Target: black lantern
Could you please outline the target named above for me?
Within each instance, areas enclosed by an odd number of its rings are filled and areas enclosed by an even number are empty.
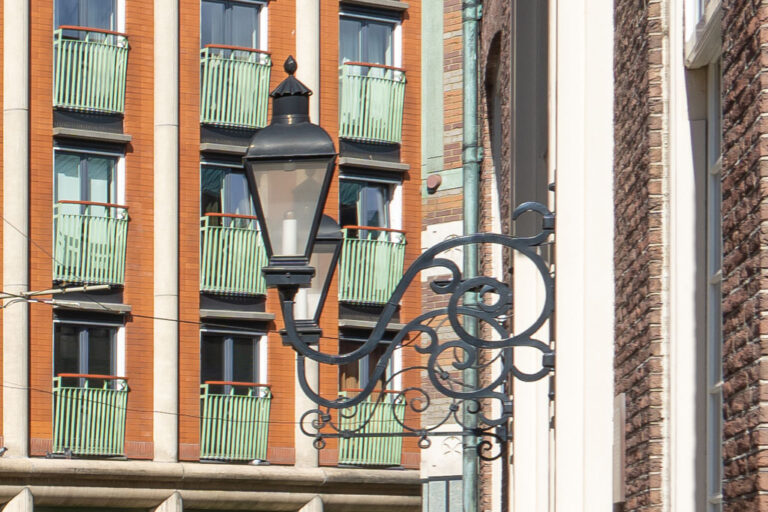
[[[309,265],[315,269],[315,277],[309,287],[300,291],[305,297],[304,311],[295,311],[294,317],[297,321],[310,320],[315,326],[319,326],[319,320],[341,249],[343,237],[339,225],[329,216],[323,215],[315,241]]]
[[[313,274],[309,261],[333,173],[336,152],[332,139],[324,129],[310,122],[308,110],[311,91],[293,76],[296,70],[296,63],[292,56],[286,60],[284,67],[289,76],[272,91],[273,111],[271,123],[254,135],[244,159],[248,181],[255,201],[255,205],[270,266],[263,268],[267,285],[281,284],[307,287]]]

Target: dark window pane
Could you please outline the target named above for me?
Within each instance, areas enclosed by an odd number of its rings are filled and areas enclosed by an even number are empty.
[[[55,5],[55,15],[56,19],[55,23],[56,27],[63,25],[77,26],[80,24],[79,15],[79,0],[56,0]]]
[[[223,2],[203,1],[201,4],[201,46],[205,46],[209,44],[227,44],[225,40],[225,5]]]
[[[99,28],[109,30],[115,30],[116,26],[115,21],[115,3],[111,0],[81,0],[81,5],[84,6],[84,13],[81,13],[81,24],[88,27],[95,28]]]
[[[366,62],[378,64],[389,65],[393,65],[392,52],[392,44],[393,24],[386,23],[367,21],[364,28],[362,37],[364,50],[363,59]]]
[[[103,327],[92,327],[88,329],[88,374],[114,375],[113,339],[114,333],[114,329]]]
[[[258,48],[258,21],[259,5],[249,4],[231,3],[231,45],[249,48]]]
[[[54,329],[54,377],[62,373],[80,373],[80,356],[79,331],[75,326],[66,324],[60,324],[56,323]]]
[[[233,344],[232,365],[233,369],[233,380],[241,382],[257,382],[257,377],[255,369],[255,356],[256,344],[253,338],[247,337],[233,337]]]
[[[221,380],[225,380],[224,369],[224,349],[223,337],[208,334],[203,336],[201,350],[201,376],[202,382]],[[221,392],[221,388],[217,387],[217,392]]]
[[[360,39],[361,21],[354,19],[342,17],[340,21],[340,46],[339,50],[340,62],[356,62],[360,61]]]

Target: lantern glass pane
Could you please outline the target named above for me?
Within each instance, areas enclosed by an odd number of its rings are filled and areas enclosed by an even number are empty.
[[[310,260],[309,265],[315,268],[315,275],[309,288],[300,289],[298,297],[304,296],[306,308],[302,307],[301,300],[297,298],[297,306],[295,318],[299,320],[314,320],[321,305],[320,302],[326,287],[326,281],[328,278],[337,244],[342,240],[316,240]]]
[[[257,191],[267,230],[273,256],[294,257],[306,255],[313,221],[319,209],[323,185],[329,166],[329,160],[325,158],[281,162],[271,161],[253,162],[250,167]]]

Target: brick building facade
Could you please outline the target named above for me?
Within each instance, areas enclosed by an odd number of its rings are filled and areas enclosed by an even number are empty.
[[[3,329],[2,460],[4,487],[0,498],[11,511],[35,507],[156,508],[236,508],[254,510],[419,509],[418,450],[413,439],[386,456],[348,460],[343,443],[331,442],[319,454],[296,424],[301,415],[293,350],[281,343],[278,294],[263,287],[259,264],[264,256],[241,162],[251,136],[270,120],[268,93],[286,76],[281,64],[290,55],[297,55],[300,78],[313,89],[311,119],[329,132],[340,155],[324,213],[341,223],[349,247],[367,233],[385,233],[406,266],[419,255],[421,136],[421,4],[389,1],[251,1],[245,0],[77,2],[57,1],[8,4],[3,12],[3,96],[5,116],[2,125],[2,176],[3,290],[8,293],[2,315]],[[333,278],[321,322],[321,349],[334,353],[370,334],[385,301],[370,294],[371,274],[403,271],[393,265]],[[370,115],[395,120],[374,134],[360,114],[369,98],[351,83],[375,78],[391,89],[395,101]],[[332,397],[365,384],[361,370],[324,367],[319,374],[319,392]],[[402,298],[399,322],[407,321],[420,311],[420,293],[416,288]],[[362,189],[382,200],[379,217],[366,217]],[[16,299],[54,288],[31,302]],[[381,470],[389,466],[402,467],[401,473]],[[247,433],[242,424],[259,423]],[[117,402],[101,408],[101,399]]]

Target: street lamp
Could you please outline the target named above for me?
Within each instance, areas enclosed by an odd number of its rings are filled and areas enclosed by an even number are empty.
[[[278,289],[284,325],[283,340],[297,352],[297,379],[304,393],[318,407],[304,412],[298,425],[306,435],[315,437],[314,446],[323,448],[326,438],[417,437],[421,448],[429,446],[429,436],[466,436],[484,439],[476,444],[477,455],[488,460],[501,456],[488,457],[486,452],[494,441],[502,445],[510,441],[506,428],[513,415],[512,401],[505,390],[511,378],[531,383],[547,376],[554,370],[554,351],[548,342],[534,338],[554,312],[554,277],[539,251],[554,233],[554,215],[540,203],[524,203],[513,210],[512,221],[529,212],[541,216],[541,232],[527,238],[491,233],[481,233],[449,238],[423,251],[408,267],[380,312],[366,340],[356,349],[346,353],[326,353],[319,350],[319,318],[343,241],[337,224],[328,217],[321,221],[336,157],[333,142],[323,129],[310,123],[308,113],[309,90],[293,77],[297,65],[291,56],[284,65],[289,76],[273,91],[273,117],[270,125],[255,134],[244,160],[269,261],[263,271],[267,285]],[[539,273],[546,294],[538,317],[518,333],[509,331],[513,293],[509,285],[487,275],[463,277],[459,265],[442,254],[479,244],[498,245],[529,260]],[[307,360],[337,367],[367,363],[376,350],[378,360],[362,390],[356,396],[325,398],[307,382]],[[381,430],[381,406],[386,387],[408,371],[416,373],[420,386],[407,386],[390,401],[407,405],[413,416],[423,414],[430,406],[429,391],[449,399],[450,405],[428,424],[408,425],[406,414],[391,417],[400,427],[398,432]],[[429,289],[441,298],[442,307],[409,315],[414,317],[392,335],[390,330],[405,292],[424,270],[450,277],[429,283]],[[514,349],[521,347],[541,351],[541,368],[522,369],[515,366]],[[417,351],[416,364],[387,372],[395,351],[407,347]],[[337,418],[348,418],[356,411],[366,411],[367,418],[351,427],[335,421],[331,410],[339,411]],[[487,340],[466,325],[480,322],[496,335]],[[456,376],[466,370],[484,372],[491,377],[473,381]],[[375,387],[381,387],[376,406],[356,408],[376,391]],[[439,428],[450,422],[462,428],[457,432]],[[385,338],[389,341],[382,355],[380,344]],[[459,411],[463,410],[473,419],[468,422]],[[493,401],[501,407],[489,408],[486,403]],[[372,269],[361,267],[361,271],[371,276]],[[475,503],[467,503],[465,510],[474,510]]]
[[[286,61],[284,67],[289,76],[272,91],[273,111],[271,123],[254,135],[244,159],[248,181],[253,194],[269,264],[263,271],[268,286],[283,284],[295,288],[308,286],[314,273],[309,262],[334,169],[336,151],[332,140],[326,131],[309,121],[309,96],[313,93],[293,76],[297,67],[294,59],[290,56]]]

